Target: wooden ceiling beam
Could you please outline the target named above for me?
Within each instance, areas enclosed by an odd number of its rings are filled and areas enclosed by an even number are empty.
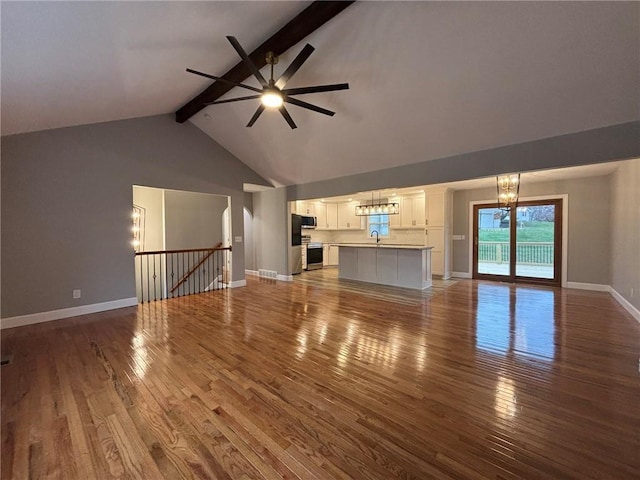
[[[266,53],[270,51],[280,55],[299,42],[346,8],[356,0],[352,1],[315,1],[252,52],[248,56],[259,70],[266,65]],[[204,103],[215,101],[230,90],[236,87],[220,82],[215,82],[175,112],[176,122],[181,123],[186,121],[205,107]],[[240,83],[252,75],[244,63],[241,61],[221,77],[231,82]]]

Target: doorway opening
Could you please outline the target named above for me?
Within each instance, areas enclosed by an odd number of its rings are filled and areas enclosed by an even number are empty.
[[[499,208],[496,203],[473,205],[473,278],[503,281],[537,283],[561,286],[562,278],[562,245],[563,199],[558,199],[521,201],[517,207],[506,210]]]
[[[231,232],[230,197],[226,196],[139,186],[134,185],[132,189],[133,210],[132,243],[135,254],[135,281],[137,297],[140,303],[226,288],[230,280],[231,264]]]

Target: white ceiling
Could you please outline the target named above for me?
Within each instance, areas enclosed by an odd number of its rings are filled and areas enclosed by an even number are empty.
[[[337,111],[331,118],[292,106],[288,108],[299,128],[292,131],[277,112],[265,112],[252,128],[244,127],[257,106],[257,100],[208,107],[192,118],[192,122],[265,178],[283,185],[327,179],[627,122],[639,120],[640,49],[639,2],[357,2],[282,56],[275,75],[281,72],[308,41],[317,49],[287,86],[350,82],[351,90],[304,96],[304,100]],[[2,2],[2,135],[8,134],[173,112],[209,84],[205,79],[184,72],[186,66],[220,76],[240,59],[224,37],[231,34],[250,52],[310,2],[236,2]],[[234,88],[226,97],[246,95]]]

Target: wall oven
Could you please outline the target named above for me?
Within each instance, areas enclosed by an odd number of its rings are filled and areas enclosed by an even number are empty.
[[[319,269],[323,268],[323,247],[322,243],[318,242],[312,242],[307,244],[306,269],[309,270]]]

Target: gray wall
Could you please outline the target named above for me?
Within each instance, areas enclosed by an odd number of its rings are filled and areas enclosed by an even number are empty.
[[[256,257],[256,269],[274,270],[283,275],[290,274],[288,267],[288,254],[290,243],[290,234],[288,206],[286,196],[286,187],[253,193],[253,201],[254,215],[253,219]]]
[[[257,270],[256,262],[255,239],[253,220],[253,194],[245,191],[244,204],[244,232],[245,236],[244,241],[245,243],[244,247],[245,255],[245,268],[248,270]]]
[[[2,271],[2,294],[1,317],[8,317],[134,297],[135,293],[131,240],[132,184],[231,196],[233,235],[243,236],[243,182],[268,185],[263,179],[189,122],[177,124],[171,114],[59,129],[2,137],[1,193],[2,233],[1,245]],[[244,253],[242,244],[234,245],[232,279],[244,279]],[[82,299],[72,300],[72,289],[82,289]]]
[[[636,308],[640,310],[640,159],[625,162],[611,177],[611,286]],[[631,297],[631,288],[635,292]]]
[[[288,187],[288,200],[295,200],[346,195],[361,191],[428,185],[485,177],[510,172],[521,172],[547,169],[556,167],[581,165],[640,157],[640,122],[636,121],[597,129],[480,151],[439,159],[414,163],[409,165]]]
[[[244,231],[245,237],[244,239],[245,243],[244,247],[245,255],[245,268],[248,270],[257,270],[256,261],[256,256],[254,236],[253,214],[246,206],[244,209]]]
[[[170,190],[165,190],[165,228],[166,250],[205,248],[213,247],[221,242],[226,246],[227,242],[223,238],[223,229],[222,224],[224,211],[228,206],[228,197],[223,196]]]
[[[567,281],[577,282],[609,285],[610,277],[609,271],[610,233],[610,180],[608,176],[601,176],[552,182],[521,184],[520,197],[530,197],[560,194],[568,194],[569,215],[568,232],[568,262]],[[458,272],[470,272],[469,243],[472,237],[469,227],[469,202],[474,201],[495,200],[496,192],[494,188],[487,188],[454,192],[453,235],[465,235],[465,241],[453,240],[453,271]]]

